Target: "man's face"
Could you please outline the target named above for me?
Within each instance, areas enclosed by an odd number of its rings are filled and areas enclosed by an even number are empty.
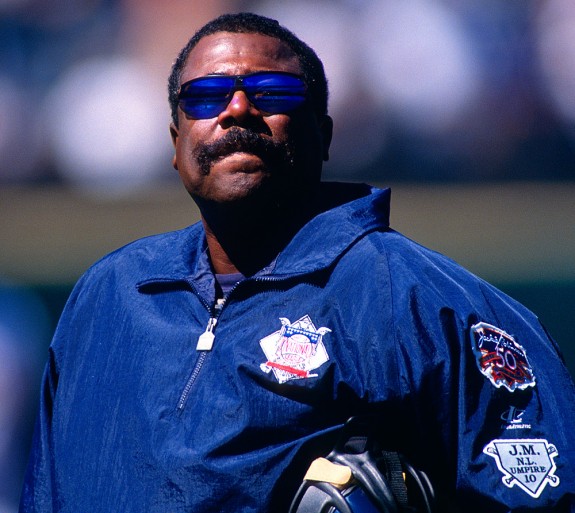
[[[192,119],[178,108],[179,126],[170,128],[175,149],[173,164],[178,171],[187,190],[195,199],[226,203],[252,197],[258,193],[278,199],[294,194],[308,192],[316,186],[320,178],[322,162],[327,156],[331,134],[331,121],[327,116],[318,119],[309,101],[291,112],[271,115],[265,115],[252,105],[243,91],[236,91],[223,111],[211,119]],[[281,71],[302,75],[298,57],[281,40],[258,34],[250,34],[219,32],[203,38],[190,53],[182,74],[181,83],[210,74],[241,75],[261,71]]]

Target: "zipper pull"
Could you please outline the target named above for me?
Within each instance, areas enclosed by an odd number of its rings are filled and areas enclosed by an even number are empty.
[[[209,351],[212,349],[215,336],[213,331],[217,322],[217,318],[211,317],[206,328],[205,332],[200,335],[197,342],[196,351]]]

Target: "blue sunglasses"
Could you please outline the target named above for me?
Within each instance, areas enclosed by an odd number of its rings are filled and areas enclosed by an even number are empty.
[[[300,76],[285,72],[273,71],[265,71],[250,74],[233,76],[227,75],[210,75],[197,78],[182,84],[178,97],[179,106],[183,112],[193,119],[208,119],[216,116],[226,109],[235,91],[243,91],[251,103],[265,115],[277,114],[290,112],[304,103],[307,97],[307,87]]]

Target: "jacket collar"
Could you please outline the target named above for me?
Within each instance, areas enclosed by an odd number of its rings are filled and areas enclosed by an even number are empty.
[[[323,212],[315,217],[302,228],[283,251],[279,254],[273,271],[274,275],[295,274],[304,274],[328,267],[352,244],[369,232],[389,228],[390,189],[382,190],[359,184],[325,183],[322,196],[330,203],[322,205]]]
[[[320,198],[320,213],[304,226],[271,264],[256,275],[279,278],[310,273],[330,266],[353,243],[371,231],[389,229],[390,190],[371,187],[364,184],[323,183]],[[211,287],[213,282],[202,223],[197,223],[185,229],[170,233],[160,239],[150,255],[149,275],[137,284],[140,290],[152,285],[187,283],[201,289]],[[164,260],[169,255],[170,261]]]

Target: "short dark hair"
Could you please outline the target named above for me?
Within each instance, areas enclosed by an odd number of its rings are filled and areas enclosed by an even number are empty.
[[[181,51],[174,62],[168,82],[169,101],[173,123],[178,126],[178,94],[182,72],[190,52],[203,37],[219,32],[242,33],[256,33],[276,38],[288,45],[298,58],[303,72],[303,77],[307,85],[315,112],[319,116],[327,114],[328,91],[327,82],[323,65],[315,51],[286,28],[282,26],[276,20],[251,13],[223,14],[209,22],[196,32]]]

